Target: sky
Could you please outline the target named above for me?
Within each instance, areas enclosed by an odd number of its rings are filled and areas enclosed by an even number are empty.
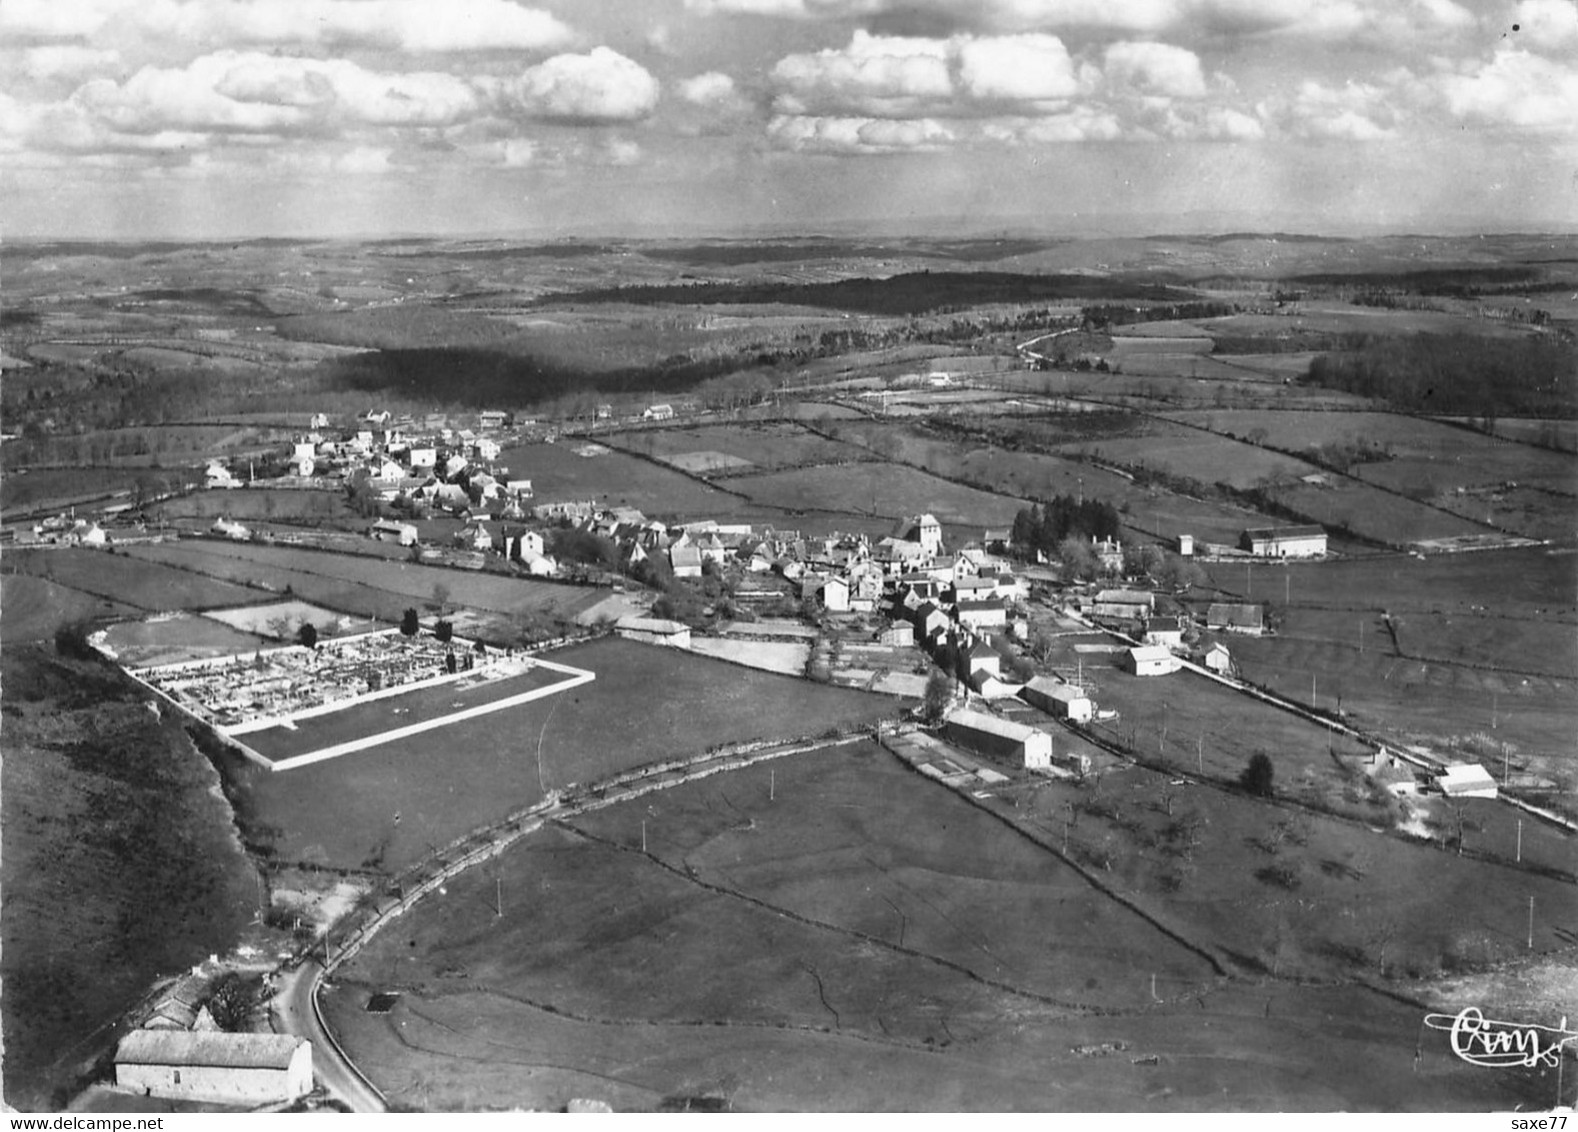
[[[0,6],[0,231],[5,238],[201,239],[421,235],[738,235],[859,230],[951,234],[1284,230],[1326,233],[1578,230],[1578,0],[441,0],[3,0]]]

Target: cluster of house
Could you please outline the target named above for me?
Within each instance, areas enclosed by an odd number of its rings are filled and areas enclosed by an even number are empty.
[[[455,513],[479,510],[521,518],[520,503],[532,495],[531,481],[502,479],[494,473],[503,448],[498,432],[513,423],[509,415],[497,410],[480,413],[476,429],[451,427],[448,416],[434,414],[419,420],[408,417],[392,418],[386,413],[371,413],[347,430],[331,430],[323,414],[314,415],[312,428],[294,441],[288,463],[292,472],[299,477],[336,477],[348,483],[362,483],[384,503],[408,503]],[[245,482],[218,460],[210,462],[205,474],[205,486],[212,489],[238,488]]]
[[[1123,632],[1141,642],[1125,651],[1125,666],[1136,675],[1164,675],[1178,670],[1185,656],[1220,675],[1232,675],[1234,666],[1230,651],[1219,641],[1196,645],[1201,621],[1167,599],[1169,611],[1158,614],[1158,595],[1152,591],[1118,588],[1098,591],[1084,605],[1084,612],[1100,625]],[[1258,636],[1264,632],[1264,611],[1260,605],[1216,602],[1208,605],[1202,627],[1213,633],[1230,633]]]
[[[72,514],[61,514],[28,526],[15,528],[12,534],[13,544],[19,546],[72,546],[103,547],[109,544],[111,538],[96,519],[77,518]]]
[[[474,649],[457,640],[443,642],[428,636],[405,637],[395,629],[330,640],[313,649],[290,647],[262,651],[249,658],[241,656],[182,662],[136,670],[133,674],[189,712],[214,724],[228,734],[237,734],[388,689],[444,678],[476,663]],[[484,665],[497,657],[483,653]]]
[[[1423,771],[1383,748],[1370,755],[1364,765],[1364,774],[1376,786],[1398,797],[1413,796],[1428,792],[1438,793],[1448,798],[1496,798],[1500,789],[1491,774],[1479,763],[1448,763],[1430,772]]]

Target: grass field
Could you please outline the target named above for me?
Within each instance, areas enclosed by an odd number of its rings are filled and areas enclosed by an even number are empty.
[[[7,513],[30,510],[65,501],[106,496],[131,489],[137,474],[124,469],[104,468],[53,468],[24,470],[8,468],[0,481],[0,507]]]
[[[731,477],[730,489],[746,493],[755,503],[791,510],[798,508],[829,510],[896,518],[930,512],[942,523],[973,527],[1008,524],[1023,504],[1021,500],[964,487],[901,464],[871,463],[854,466],[827,466],[786,471],[764,475]]]
[[[222,517],[246,523],[269,521],[284,524],[322,525],[363,532],[370,521],[351,512],[344,492],[307,490],[243,489],[200,491],[161,503],[151,510],[153,514],[171,522],[182,519],[213,520]]]
[[[1358,536],[1394,546],[1404,546],[1424,540],[1495,533],[1482,524],[1351,479],[1335,479],[1330,487],[1299,483],[1279,485],[1269,490],[1273,499],[1311,522],[1330,528],[1346,528]]]
[[[548,658],[596,672],[595,681],[569,692],[350,755],[274,775],[248,764],[231,768],[243,781],[241,811],[254,828],[264,828],[279,859],[354,867],[373,861],[395,870],[452,839],[538,801],[544,789],[590,783],[623,770],[735,741],[812,733],[840,724],[877,719],[895,712],[893,701],[634,643],[607,639],[554,652]]]
[[[257,633],[285,639],[293,637],[302,623],[310,623],[323,635],[345,635],[372,630],[376,626],[371,622],[354,618],[298,600],[289,600],[245,607],[232,610],[210,610],[204,616],[249,633]]]
[[[60,625],[89,618],[137,616],[142,611],[120,602],[86,593],[32,575],[7,573],[0,576],[0,637],[9,642],[22,642],[49,638]]]
[[[771,422],[752,426],[723,425],[686,429],[640,430],[619,434],[612,439],[613,444],[683,467],[685,457],[699,453],[716,452],[747,461],[751,470],[765,470],[873,458],[860,448],[829,441],[795,424],[784,422]],[[717,474],[731,474],[730,469],[722,468]],[[711,471],[707,467],[686,470]]]
[[[500,461],[510,469],[507,478],[530,478],[536,498],[542,501],[593,499],[601,505],[636,507],[652,517],[719,518],[736,513],[743,502],[736,497],[708,486],[677,471],[670,471],[616,450],[590,457],[579,456],[573,443],[527,445],[504,450]],[[615,443],[630,444],[631,434],[620,434]]]
[[[256,635],[206,617],[182,613],[156,621],[127,621],[107,627],[104,634],[104,644],[112,651],[118,663],[128,667],[169,664],[181,661],[251,652],[274,643]]]
[[[145,552],[160,549],[155,546],[137,546],[115,553],[95,549],[19,550],[6,554],[7,562],[19,573],[35,575],[89,595],[106,598],[149,611],[197,610],[250,603],[264,596],[258,590],[167,566]]]
[[[1139,435],[1087,441],[1074,446],[1063,445],[1065,451],[1090,451],[1099,460],[1159,471],[1207,484],[1218,483],[1240,489],[1303,475],[1318,470],[1303,461],[1198,430],[1150,420]]]
[[[506,613],[535,612],[569,617],[596,600],[600,593],[593,589],[388,560],[289,547],[192,539],[178,543],[129,548],[130,552],[207,574],[265,582],[280,593],[287,584],[301,597],[349,612],[364,613],[363,607],[317,596],[320,589],[333,594],[341,587],[352,586],[375,589],[410,604],[434,601],[437,590],[446,591],[448,604]]]
[[[1466,1067],[1433,1041],[1414,1065],[1420,1011],[1365,990],[1279,982],[1218,984],[1205,961],[1097,892],[1050,855],[961,799],[860,745],[780,761],[767,766],[705,780],[632,804],[540,831],[494,863],[468,872],[380,937],[342,971],[324,1006],[330,1023],[356,1060],[399,1105],[431,1110],[505,1106],[558,1109],[577,1096],[603,1099],[620,1109],[652,1109],[703,1096],[740,1110],[934,1111],[1466,1109],[1509,1106],[1530,1093],[1528,1080]],[[401,992],[390,1014],[366,1013],[368,996],[383,989]],[[650,856],[639,852],[643,817]]]

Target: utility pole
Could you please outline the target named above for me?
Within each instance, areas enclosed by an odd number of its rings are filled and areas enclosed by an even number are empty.
[[[775,801],[775,768],[770,768],[770,802]]]
[[[501,876],[496,876],[496,917],[502,917],[502,881]]]
[[[1529,898],[1528,921],[1528,929],[1527,946],[1531,951],[1533,944],[1533,928],[1534,906],[1534,898],[1531,894]]]
[[[641,835],[642,853],[647,854],[647,848],[646,819],[644,817],[641,822]]]
[[[1517,839],[1516,862],[1521,864],[1521,847],[1523,823],[1521,816],[1517,821]]]
[[[1203,777],[1203,735],[1197,738],[1197,770]]]

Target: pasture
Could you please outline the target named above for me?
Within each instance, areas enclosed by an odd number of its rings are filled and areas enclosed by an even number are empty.
[[[150,666],[254,651],[273,644],[259,636],[199,615],[180,613],[150,621],[126,621],[110,626],[103,631],[102,641],[119,664],[128,667]]]
[[[292,490],[269,488],[240,488],[227,490],[203,490],[162,502],[149,509],[150,514],[166,521],[194,520],[210,522],[221,517],[245,523],[265,522],[334,527],[347,530],[365,531],[369,520],[351,511],[344,491]]]
[[[321,635],[345,635],[373,630],[375,623],[354,618],[298,600],[290,600],[249,606],[231,610],[210,610],[204,616],[249,633],[265,634],[282,640],[293,637],[302,623],[311,623]]]
[[[239,808],[266,841],[263,848],[280,860],[345,867],[403,868],[450,840],[537,802],[545,789],[590,783],[645,764],[698,753],[726,743],[818,732],[838,725],[871,721],[894,713],[893,701],[612,638],[555,651],[547,658],[594,671],[597,679],[571,691],[330,760],[275,774],[237,760],[227,768],[240,792]]]
[[[1317,470],[1304,461],[1202,431],[1151,419],[1140,429],[1118,438],[1103,438],[1082,442],[1076,448],[1065,444],[1060,450],[1089,451],[1096,460],[1161,472],[1205,484],[1220,483],[1233,488],[1245,489],[1306,474]]]
[[[373,941],[339,976],[325,998],[327,1020],[354,1059],[399,1103],[434,1111],[505,1105],[554,1110],[576,1097],[599,1097],[619,1109],[655,1109],[702,1096],[737,1110],[994,1111],[1449,1109],[1508,1107],[1531,1092],[1525,1078],[1475,1069],[1452,1058],[1440,1034],[1414,1063],[1420,1011],[1358,987],[1220,981],[1200,957],[1095,890],[1054,857],[949,791],[866,745],[816,752],[708,779],[538,831],[494,862],[466,872]],[[389,1014],[367,1013],[368,997],[386,989],[401,993]]]
[[[134,617],[144,611],[112,599],[87,593],[32,575],[8,572],[0,575],[0,639],[17,643],[50,638],[59,626],[79,620],[110,617]]]
[[[1329,486],[1295,483],[1278,485],[1268,490],[1275,502],[1290,509],[1308,521],[1329,528],[1346,528],[1356,536],[1395,547],[1407,546],[1425,540],[1494,533],[1480,523],[1352,479],[1337,479]]]
[[[595,589],[390,560],[284,546],[209,540],[133,548],[159,561],[169,561],[206,574],[256,579],[281,592],[287,584],[299,596],[338,610],[361,614],[365,608],[316,596],[321,589],[333,593],[346,586],[374,589],[410,602],[437,603],[441,594],[445,604],[513,614],[537,613],[569,617],[597,600],[600,592]],[[307,589],[297,583],[305,578]]]
[[[687,466],[686,459],[713,453],[721,454],[746,462],[740,470],[767,470],[871,458],[868,453],[857,447],[828,440],[798,425],[787,422],[770,422],[757,425],[720,425],[681,429],[635,430],[619,434],[612,441],[620,447],[639,452],[690,471],[729,474],[735,469],[728,466]]]
[[[95,549],[15,550],[5,556],[16,573],[31,574],[81,592],[153,612],[204,609],[238,605],[260,599],[261,593],[226,581],[166,565],[146,552],[159,549],[158,543],[128,547],[116,552]]]
[[[959,485],[902,464],[865,463],[853,466],[821,466],[760,475],[732,477],[730,488],[748,495],[757,504],[785,509],[815,509],[879,517],[896,518],[930,512],[942,523],[973,527],[1010,524],[1023,501]]]
[[[499,460],[510,470],[504,478],[530,478],[537,501],[593,500],[601,505],[634,507],[653,517],[706,518],[736,514],[743,502],[736,497],[675,470],[670,470],[617,450],[589,457],[579,455],[571,443],[522,445],[504,450]],[[632,434],[620,434],[618,443],[627,444]]]

